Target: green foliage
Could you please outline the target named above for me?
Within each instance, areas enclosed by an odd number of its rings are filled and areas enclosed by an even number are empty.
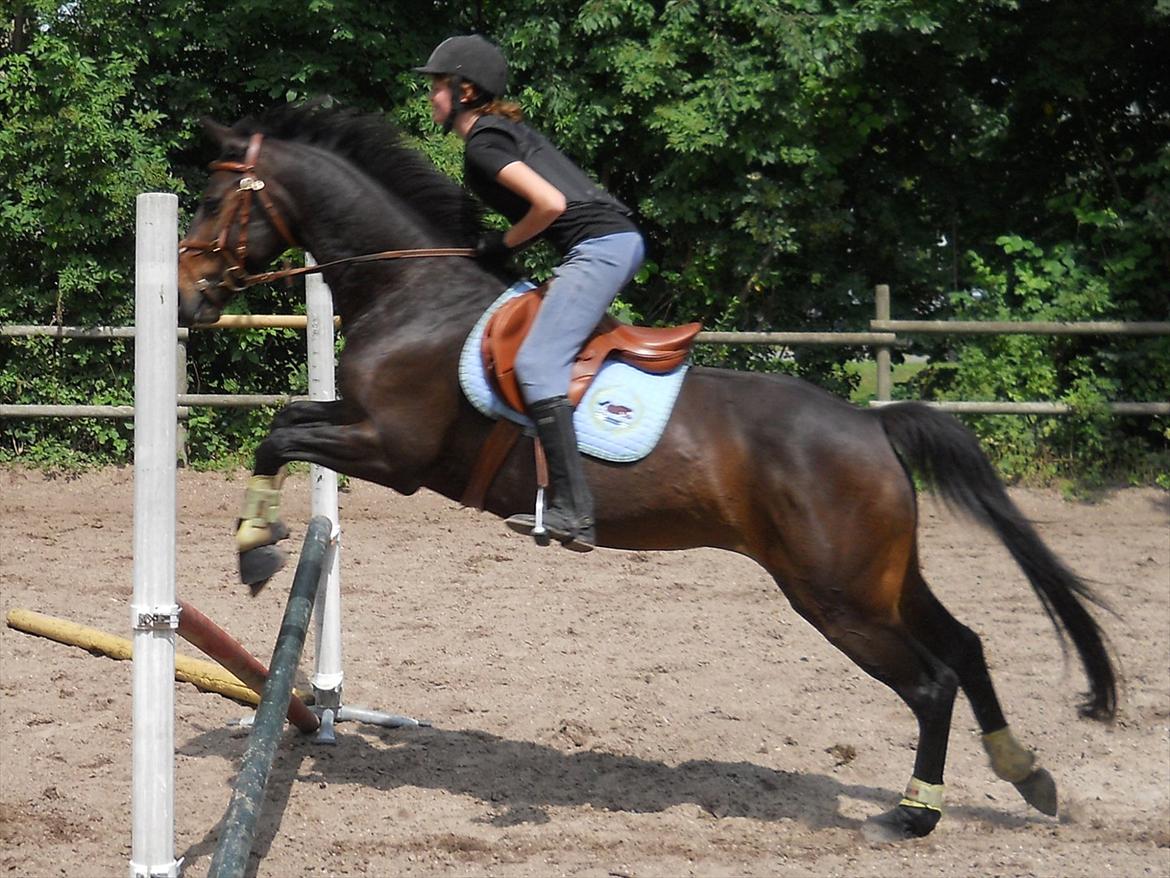
[[[985,447],[1008,476],[1045,479],[1077,476],[1093,481],[1133,469],[1149,447],[1164,450],[1165,419],[1112,418],[1106,405],[1109,400],[1154,401],[1166,399],[1165,366],[1170,355],[1170,339],[1107,339],[1079,336],[998,335],[976,337],[954,344],[951,362],[930,367],[915,377],[906,395],[922,394],[944,400],[1056,401],[1068,404],[1074,410],[1070,416],[989,416],[970,419]],[[976,281],[971,291],[951,295],[956,318],[987,321],[1092,321],[1112,318],[1124,309],[1108,279],[1109,266],[1086,266],[1083,248],[1067,243],[1047,250],[1014,234],[997,239],[1004,258],[993,263],[974,253],[968,255]]]
[[[42,25],[32,30],[26,51],[0,56],[0,266],[0,323],[122,325],[132,322],[133,223],[135,195],[144,190],[181,188],[170,172],[165,148],[156,135],[165,118],[160,111],[139,101],[135,81],[147,58],[132,41],[101,58],[90,57],[64,32],[66,12],[47,2],[28,6]],[[0,399],[21,403],[130,404],[133,376],[125,367],[129,353],[124,343],[41,339],[0,342]],[[127,425],[118,421],[0,421],[0,456],[71,463],[125,459],[129,446]]]
[[[1166,320],[1170,256],[1170,77],[1164,76],[1170,17],[1165,3],[1098,4],[1083,0],[1022,4],[1012,0],[876,0],[841,5],[792,0],[515,0],[470,4],[315,0],[301,5],[262,0],[75,0],[15,0],[0,25],[0,323],[125,324],[132,320],[133,196],[147,190],[176,191],[189,211],[212,154],[196,123],[204,114],[228,122],[266,106],[318,96],[393,115],[443,171],[459,175],[462,145],[431,124],[424,79],[409,72],[447,34],[479,30],[500,43],[512,64],[512,92],[532,121],[635,210],[649,242],[649,261],[619,301],[620,313],[649,323],[698,319],[718,330],[864,329],[872,313],[872,285],[891,284],[896,317]],[[1158,379],[1170,373],[1167,340],[1009,337],[995,342],[945,339],[916,345],[934,364],[905,390],[983,398],[1064,400],[1079,409],[1071,419],[977,419],[972,421],[1007,472],[1060,474],[1084,466],[1140,471],[1167,448],[1164,421],[1102,417],[1103,400],[1166,398]],[[131,393],[127,346],[88,341],[0,340],[0,400],[128,403]],[[296,333],[195,335],[188,370],[192,391],[286,392],[297,387],[303,343]],[[2,421],[0,456],[123,459],[128,433],[114,422]],[[859,376],[844,364],[868,354],[861,349],[707,347],[700,358],[711,364],[794,372],[845,394],[856,388]],[[197,459],[247,454],[263,429],[264,413],[195,411],[189,426]],[[286,311],[298,292],[274,289],[249,298],[253,312]],[[525,256],[534,275],[548,274],[553,255],[544,249]]]
[[[855,376],[856,384],[851,395],[852,401],[864,405],[877,398],[877,374],[876,363],[870,359],[847,363],[846,368],[850,375]],[[891,375],[894,398],[905,398],[905,392],[900,386],[912,381],[928,366],[921,359],[892,364]]]
[[[277,394],[306,395],[308,388],[304,332],[285,329],[252,329],[244,331],[191,331],[187,345],[188,393],[229,394]],[[217,467],[225,462],[249,464],[255,445],[266,435],[275,410],[271,408],[247,409],[213,409],[193,407],[187,423],[190,459],[197,465],[208,462]],[[265,287],[252,290],[246,300],[237,300],[228,311],[235,313],[304,313],[304,290]]]

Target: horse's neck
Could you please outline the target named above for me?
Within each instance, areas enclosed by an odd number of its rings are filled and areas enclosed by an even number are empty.
[[[375,183],[343,163],[317,155],[308,161],[301,161],[299,174],[289,176],[285,186],[296,203],[300,241],[318,264],[322,264],[385,251],[428,248],[436,245],[408,216],[405,209]],[[344,321],[350,320],[369,308],[375,300],[394,294],[399,308],[411,309],[413,297],[403,280],[412,274],[410,260],[387,260],[358,267],[340,266],[324,271],[334,299],[334,308]]]

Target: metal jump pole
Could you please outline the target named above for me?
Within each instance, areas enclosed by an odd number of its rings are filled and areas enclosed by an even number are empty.
[[[133,634],[132,783],[132,842],[129,872],[132,878],[175,878],[181,865],[174,857],[174,694],[175,644],[180,610],[176,602],[176,470],[177,217],[178,199],[174,194],[146,193],[137,196],[136,209],[133,593],[130,615]]]
[[[333,524],[327,517],[317,516],[310,521],[271,661],[263,695],[255,716],[248,744],[223,823],[223,830],[209,868],[209,878],[241,878],[245,874],[265,791],[293,687],[294,677],[307,634],[309,623],[320,581],[325,578],[336,544],[332,541]]]
[[[337,474],[328,469],[312,463],[310,470],[312,516],[326,516],[333,524],[336,545],[327,577],[317,595],[314,611],[315,653],[315,672],[312,678],[315,708],[321,719],[316,742],[331,744],[336,742],[334,724],[348,719],[391,728],[420,726],[420,722],[411,718],[343,704],[342,693],[344,675],[342,659],[340,572],[340,534]],[[334,351],[334,319],[331,293],[321,274],[306,275],[307,346],[309,398],[315,401],[332,401],[336,399]],[[314,264],[312,256],[306,254],[306,264]]]

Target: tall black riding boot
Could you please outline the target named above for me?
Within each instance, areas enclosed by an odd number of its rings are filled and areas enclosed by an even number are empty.
[[[549,537],[576,551],[587,552],[595,547],[593,499],[584,477],[573,421],[573,408],[566,396],[557,396],[535,402],[528,406],[547,459],[552,498],[544,513],[543,524]],[[513,515],[505,521],[508,526],[519,533],[531,535],[536,527],[535,515]]]

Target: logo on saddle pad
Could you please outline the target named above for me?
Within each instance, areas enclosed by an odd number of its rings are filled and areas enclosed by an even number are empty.
[[[574,420],[580,451],[594,457],[613,462],[634,462],[646,456],[655,447],[669,419],[689,365],[685,359],[669,371],[656,374],[612,357],[604,360],[575,409]],[[493,419],[506,418],[534,433],[533,424],[526,414],[517,411],[504,400],[485,370],[483,354],[484,329],[497,310],[511,299],[536,288],[531,282],[523,281],[506,290],[481,317],[465,342],[459,365],[460,384],[469,401],[481,413]]]
[[[595,401],[591,410],[594,419],[605,428],[617,431],[628,431],[636,428],[642,417],[642,405],[640,399],[629,388],[611,385],[598,388],[594,395]]]

